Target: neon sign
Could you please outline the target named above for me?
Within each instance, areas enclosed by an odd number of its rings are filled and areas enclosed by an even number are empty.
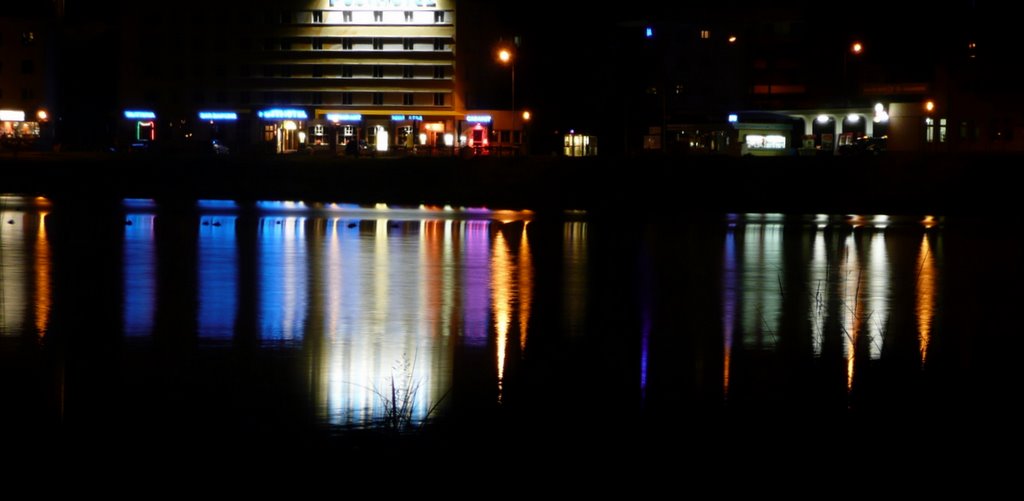
[[[466,121],[471,122],[485,123],[489,123],[492,121],[492,117],[489,115],[466,115]]]
[[[266,119],[307,119],[308,116],[305,110],[297,109],[267,109],[269,110],[258,111],[258,117]]]
[[[156,114],[152,111],[138,110],[124,110],[124,116],[126,119],[139,120],[152,120],[156,118]]]
[[[25,122],[25,112],[17,110],[0,110],[0,121]]]
[[[204,120],[217,121],[233,121],[238,119],[237,113],[233,112],[209,111],[200,111],[199,114],[200,119]]]
[[[351,121],[362,121],[362,114],[340,113],[330,113],[325,116],[330,121],[336,122]]]

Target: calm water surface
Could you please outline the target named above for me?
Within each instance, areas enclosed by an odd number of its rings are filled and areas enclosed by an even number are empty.
[[[239,205],[225,200],[172,205],[133,199],[107,205],[4,196],[0,232],[0,384],[5,394],[4,427],[27,427],[43,435],[97,426],[125,436],[173,426],[193,433],[277,437],[313,430],[333,436],[363,429],[414,429],[426,420],[486,427],[503,422],[533,429],[557,429],[569,422],[600,422],[602,427],[682,427],[687,420],[749,424],[757,418],[887,421],[894,415],[936,420],[948,415],[1001,416],[1015,390],[1021,248],[1011,229],[984,222],[921,216],[819,215],[604,215],[428,207],[400,208],[270,202]]]

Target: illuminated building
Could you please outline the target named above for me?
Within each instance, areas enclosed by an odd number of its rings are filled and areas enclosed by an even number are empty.
[[[41,7],[16,13],[12,16],[0,16],[0,139],[3,143],[0,147],[17,145],[25,147],[35,144],[39,138],[49,139],[53,136],[49,124],[54,97],[53,74],[53,18],[48,9]]]
[[[166,5],[143,3],[124,8],[122,23],[122,46],[119,97],[121,110],[153,110],[158,117],[156,137],[182,149],[217,139],[233,148],[286,152],[306,149],[335,149],[349,141],[359,141],[381,150],[446,145],[445,137],[457,138],[465,116],[456,69],[456,9],[454,0],[320,0],[199,2],[187,0],[170,9]],[[137,119],[126,119],[126,130],[131,132]]]

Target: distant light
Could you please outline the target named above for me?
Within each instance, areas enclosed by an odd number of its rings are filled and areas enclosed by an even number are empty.
[[[881,103],[876,103],[874,107],[874,111],[877,113],[880,113],[885,111],[885,106]]]
[[[421,145],[426,145],[427,143],[428,137],[426,133],[420,133],[419,136],[419,141]]]
[[[817,122],[820,124],[826,124],[828,123],[830,119],[828,115],[822,114],[817,117]]]
[[[501,49],[498,54],[498,59],[503,63],[507,63],[511,61],[512,55],[510,51],[506,49]]]
[[[25,121],[25,112],[17,110],[0,110],[0,121],[22,122]]]
[[[925,103],[925,107],[926,111],[930,112],[934,111],[935,107],[935,102],[930,100]]]
[[[423,121],[423,116],[421,115],[408,115],[407,118],[408,120],[417,121]]]
[[[860,116],[856,114],[852,113],[847,115],[847,120],[851,123],[858,123],[860,119]]]
[[[737,123],[738,121],[738,115],[736,114],[729,114],[728,117],[728,122],[733,123]]]
[[[362,114],[340,113],[330,113],[325,116],[329,121],[336,122],[345,122],[343,121],[353,122],[362,121]]]
[[[574,129],[570,129],[569,133],[571,134],[575,134],[575,133]]]
[[[523,111],[522,115],[522,119],[525,121],[527,121],[531,120],[532,116],[530,112],[531,111]]]
[[[737,37],[735,36],[731,36],[727,39],[729,43],[734,43],[737,41]]]
[[[453,146],[454,142],[454,135],[450,133],[448,133],[444,135],[444,137],[445,145],[450,147]]]
[[[238,115],[234,112],[212,111],[200,111],[199,114],[200,119],[204,120],[219,121],[234,121],[238,119]]]
[[[406,120],[406,116],[401,114],[393,114],[395,115],[391,115],[391,120],[394,121],[402,121]]]
[[[646,38],[653,38],[654,36],[654,31],[652,27],[647,27],[645,31]]]
[[[489,115],[466,115],[466,121],[470,122],[487,123],[491,123],[493,117]]]
[[[156,114],[152,111],[136,110],[124,110],[124,118],[129,119],[136,120],[145,119],[152,120],[156,118]]]
[[[305,110],[297,109],[270,109],[266,110],[258,111],[258,117],[266,119],[307,119],[308,116]]]
[[[37,116],[38,120],[44,122],[48,120],[49,116],[46,110],[40,110],[37,112]]]
[[[851,46],[851,52],[855,54],[859,54],[863,52],[863,45],[859,42],[854,42]]]
[[[305,144],[306,142],[307,136],[306,132],[300,131],[298,134],[299,143],[301,144]]]

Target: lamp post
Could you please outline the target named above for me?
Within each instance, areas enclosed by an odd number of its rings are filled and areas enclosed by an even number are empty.
[[[511,72],[511,82],[512,86],[511,91],[512,123],[512,131],[510,135],[510,141],[516,130],[516,125],[515,75],[515,65],[514,56],[511,50],[507,48],[501,48],[498,53],[498,59],[502,64],[510,66]]]

